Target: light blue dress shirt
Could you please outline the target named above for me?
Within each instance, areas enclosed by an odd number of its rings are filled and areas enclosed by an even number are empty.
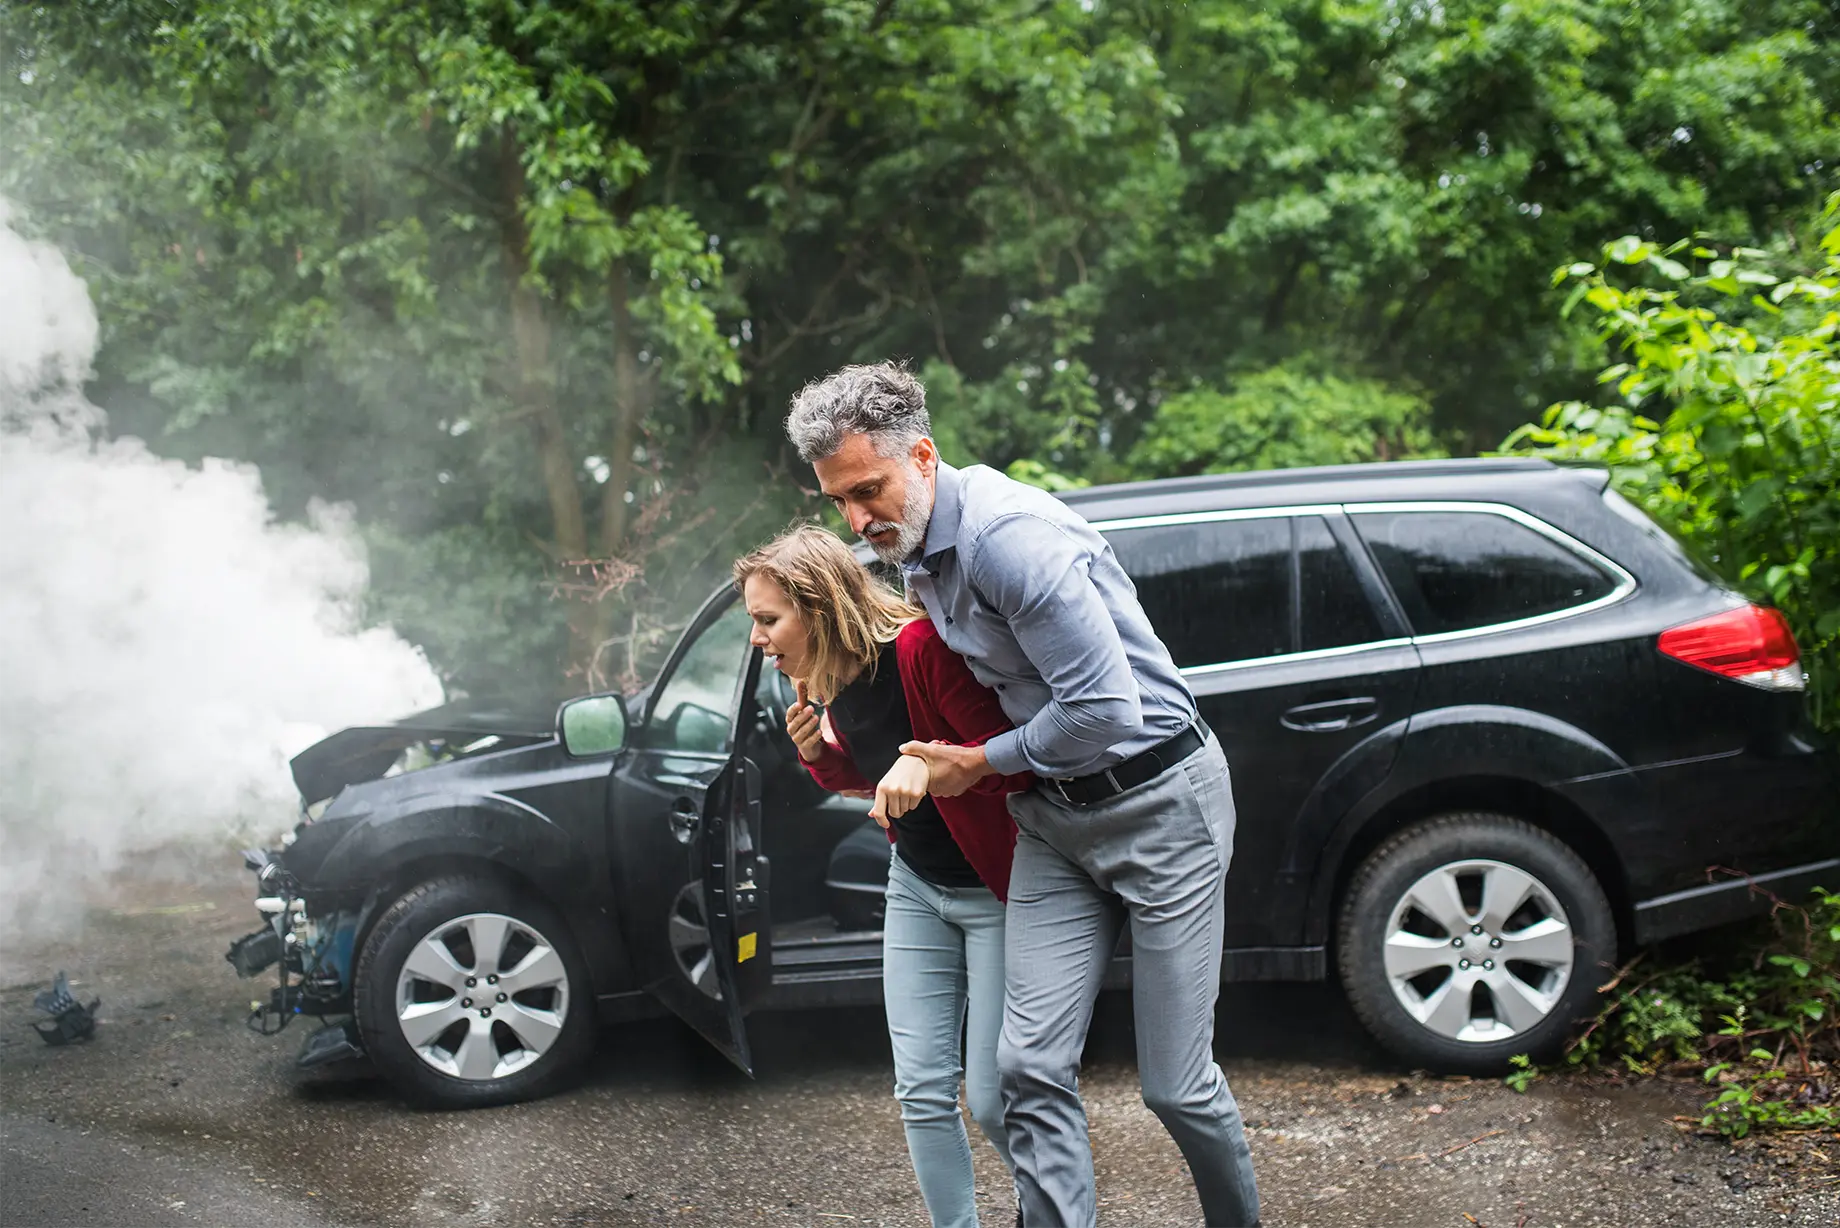
[[[1196,719],[1195,700],[1137,600],[1135,588],[1104,539],[1083,518],[1047,493],[981,465],[958,469],[942,463],[937,468],[935,505],[921,549],[901,568],[910,595],[925,607],[945,644],[964,657],[978,680],[993,689],[1015,729],[986,743],[987,761],[1002,774],[1033,770],[1039,776],[1064,779],[1100,772],[1177,734]]]

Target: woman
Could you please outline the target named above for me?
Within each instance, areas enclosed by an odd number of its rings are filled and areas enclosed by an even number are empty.
[[[912,740],[978,745],[1010,727],[994,694],[975,680],[965,662],[942,643],[927,617],[872,577],[837,536],[813,526],[788,532],[736,564],[734,575],[754,624],[751,638],[796,685],[798,700],[787,713],[787,729],[808,771],[825,789],[875,795],[872,813],[893,842],[884,921],[884,993],[904,1128],[919,1185],[935,1228],[977,1228],[971,1149],[958,1107],[961,1038],[966,1099],[982,1132],[1010,1164],[995,1066],[1004,1005],[1004,907],[1016,832],[1003,795],[1031,786],[1032,776],[988,777],[965,796],[929,798],[927,762],[898,751]],[[822,719],[812,702],[828,703]]]

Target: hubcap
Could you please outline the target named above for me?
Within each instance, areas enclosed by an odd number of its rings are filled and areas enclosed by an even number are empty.
[[[673,954],[682,973],[700,992],[713,999],[721,1001],[722,995],[717,974],[705,907],[703,886],[700,882],[688,884],[680,890],[673,904],[668,925],[669,939]]]
[[[412,949],[399,974],[396,1009],[403,1036],[425,1063],[445,1074],[470,1081],[505,1078],[541,1059],[561,1034],[570,1007],[567,968],[551,943],[537,930],[516,918],[496,913],[476,913],[445,922],[424,936]],[[484,994],[481,981],[496,988]]]
[[[1394,908],[1384,939],[1385,968],[1395,998],[1417,1022],[1444,1038],[1473,1043],[1497,1042],[1535,1027],[1554,1011],[1573,973],[1574,937],[1566,914],[1549,888],[1528,872],[1495,860],[1464,860],[1439,867],[1414,882]]]

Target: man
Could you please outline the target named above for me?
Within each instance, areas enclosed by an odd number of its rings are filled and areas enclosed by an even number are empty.
[[[925,606],[942,638],[998,696],[1016,729],[975,748],[910,743],[900,749],[928,760],[932,794],[955,797],[988,773],[1036,772],[1042,787],[1009,799],[1019,832],[1011,878],[1006,957],[1007,1005],[998,1061],[1023,1224],[1061,1228],[1095,1223],[1094,1169],[1076,1077],[1096,995],[1123,923],[1131,925],[1139,1068],[1145,1102],[1161,1119],[1189,1162],[1208,1226],[1256,1225],[1259,1199],[1239,1111],[1211,1051],[1234,815],[1226,761],[1105,540],[1057,499],[981,465],[957,470],[937,458],[921,384],[897,365],[848,366],[798,393],[787,421],[788,436],[835,505],[883,560],[900,565],[911,595]]]

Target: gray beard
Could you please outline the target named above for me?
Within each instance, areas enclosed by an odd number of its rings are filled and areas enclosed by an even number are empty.
[[[914,555],[924,542],[931,511],[923,478],[916,469],[911,478],[905,499],[902,518],[899,522],[873,522],[865,527],[865,533],[894,529],[895,537],[892,543],[885,545],[869,542],[873,552],[885,563],[898,565]]]

